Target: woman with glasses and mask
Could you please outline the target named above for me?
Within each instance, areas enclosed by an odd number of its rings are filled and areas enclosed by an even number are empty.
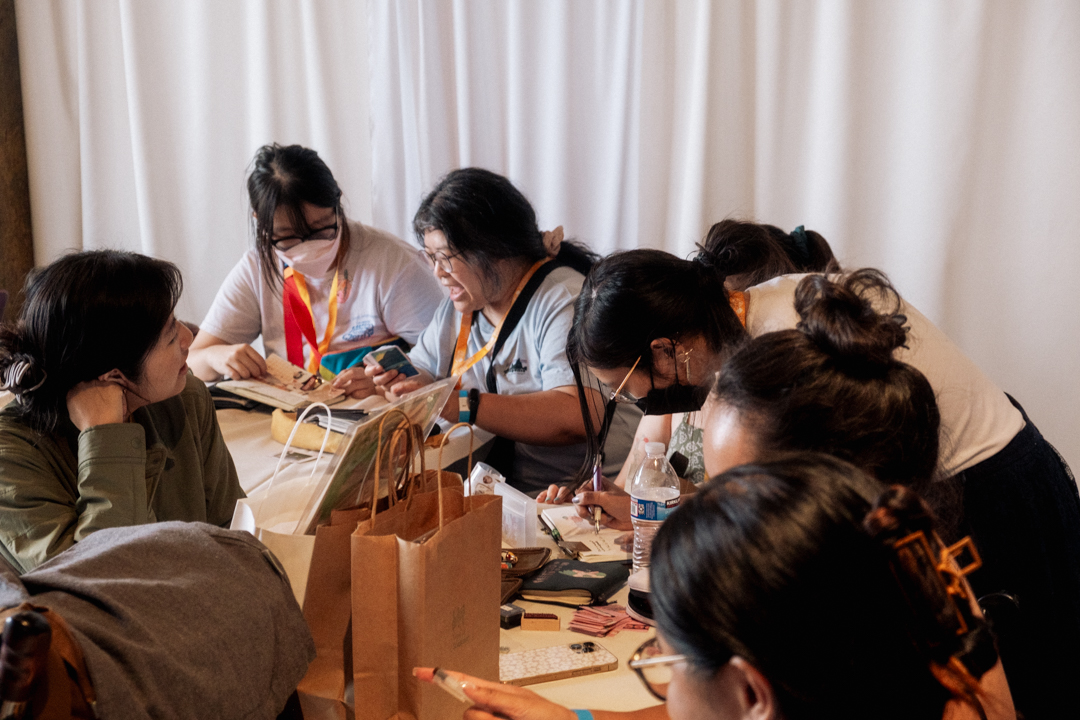
[[[225,279],[191,347],[191,368],[202,380],[259,377],[266,373],[266,361],[250,344],[261,335],[264,349],[326,378],[334,377],[333,385],[355,398],[370,395],[375,389],[363,371],[361,361],[369,351],[386,344],[411,347],[443,297],[413,249],[391,235],[348,219],[342,210],[342,192],[328,167],[314,150],[297,145],[283,146],[272,144],[258,149],[247,184],[254,222],[255,248],[249,249]]]
[[[653,695],[667,703],[633,712],[571,710],[542,699],[533,692],[452,673],[474,705],[464,713],[465,720],[607,720],[637,718],[780,720],[878,718],[899,720],[981,718],[1010,720],[1016,716],[990,631],[978,611],[964,576],[979,564],[969,542],[946,548],[937,534],[931,514],[913,490],[899,486],[885,487],[847,463],[826,455],[798,454],[735,468],[713,479],[679,507],[661,527],[652,547],[653,596],[658,636],[641,647],[629,663]],[[432,670],[417,668],[415,675],[430,681]]]
[[[800,226],[788,234],[776,226],[726,219],[711,226],[701,246],[702,255],[707,255],[716,271],[724,276],[724,288],[729,292],[739,292],[772,278],[788,274],[820,271],[836,272],[839,267],[831,248],[823,236]],[[662,442],[667,446],[669,458],[688,490],[706,480],[701,450],[702,444],[703,419],[699,410],[694,408],[668,413],[658,404],[664,401],[656,399],[651,410],[638,424],[630,455],[614,482],[615,492],[625,488],[631,474],[644,459],[644,445],[649,442]],[[628,393],[624,386],[633,373],[629,370],[621,382],[606,388],[607,396],[625,404],[637,404],[637,399]],[[572,488],[553,485],[539,497],[542,501],[560,503],[570,499]],[[683,380],[692,386],[694,369],[689,362],[694,351],[692,347],[683,353]],[[620,529],[631,530],[629,515],[606,515],[607,524]],[[698,384],[704,383],[710,359],[699,369]],[[657,348],[671,350],[657,340]],[[626,496],[619,503],[628,503]]]
[[[459,375],[462,382],[442,413],[448,421],[467,421],[498,436],[487,460],[521,490],[536,493],[554,482],[567,483],[584,461],[586,436],[574,376],[565,351],[575,300],[595,256],[574,242],[563,242],[561,228],[544,234],[539,230],[534,209],[526,198],[507,178],[481,168],[463,168],[448,173],[423,200],[414,217],[413,228],[434,276],[449,294],[408,356],[421,376],[407,379],[376,366],[367,370],[377,384],[399,394],[436,379]],[[633,413],[619,413],[609,443],[609,468],[613,475],[628,451]],[[591,390],[582,396],[595,408],[600,407],[600,393]]]

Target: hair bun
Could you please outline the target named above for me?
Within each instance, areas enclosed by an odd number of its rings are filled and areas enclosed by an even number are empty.
[[[934,518],[929,507],[916,492],[909,488],[899,485],[893,485],[886,488],[878,497],[863,522],[864,528],[870,536],[883,542],[893,542],[914,532],[931,532],[934,527]]]
[[[857,374],[884,370],[894,362],[893,351],[905,345],[907,338],[906,316],[900,313],[900,297],[881,272],[873,269],[862,269],[835,281],[824,275],[811,275],[801,280],[795,291],[795,308],[801,319],[796,327],[825,352],[843,363],[848,371]],[[876,307],[888,307],[888,311],[880,312]]]

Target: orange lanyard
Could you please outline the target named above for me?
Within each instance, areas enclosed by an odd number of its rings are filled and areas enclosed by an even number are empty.
[[[740,291],[736,291],[729,293],[729,303],[732,309],[736,314],[744,329],[746,325],[746,320],[747,306],[745,293]]]
[[[335,269],[328,301],[328,322],[323,338],[316,347],[313,342],[314,338],[307,338],[312,350],[308,364],[308,371],[314,374],[318,374],[322,356],[327,353],[336,325],[338,305],[337,291],[339,274]],[[304,277],[294,269],[292,273],[299,295],[312,319],[312,328],[316,327],[308,290]]]
[[[478,351],[466,360],[468,339],[472,323],[472,314],[463,314],[461,325],[455,349],[451,373],[453,375],[459,376],[473,366],[489,353],[496,343],[505,318],[509,313],[509,308],[507,314],[503,316],[494,330],[488,342]],[[523,277],[516,289],[510,304],[511,309],[523,290],[525,286],[537,270],[552,258],[545,258],[535,263]]]

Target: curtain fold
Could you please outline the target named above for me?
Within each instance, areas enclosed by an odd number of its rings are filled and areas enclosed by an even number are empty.
[[[253,151],[264,142],[300,142],[320,151],[344,189],[353,215],[411,240],[410,220],[420,200],[444,172],[463,165],[481,165],[509,176],[533,202],[543,228],[559,225],[600,252],[646,245],[688,255],[712,223],[727,216],[752,217],[790,229],[802,223],[827,237],[846,266],[877,266],[1003,387],[1018,398],[1067,457],[1080,464],[1080,322],[1075,311],[1080,245],[1072,240],[1080,217],[1080,2],[1054,0],[1005,3],[972,0],[351,0],[18,0],[17,7],[36,255],[40,264],[71,247],[121,246],[177,261],[188,283],[180,314],[199,321],[224,276],[250,242],[244,180]]]

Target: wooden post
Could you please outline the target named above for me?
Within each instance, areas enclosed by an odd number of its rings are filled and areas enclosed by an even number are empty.
[[[9,320],[17,316],[22,304],[21,292],[25,277],[34,264],[27,163],[14,0],[0,0],[0,288],[10,292],[4,319]]]

